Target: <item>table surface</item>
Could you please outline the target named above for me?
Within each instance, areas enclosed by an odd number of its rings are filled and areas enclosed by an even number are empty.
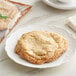
[[[68,76],[66,75],[71,76],[76,76],[76,61],[75,57],[76,59],[76,54],[74,55],[70,61],[70,62],[67,63],[59,66],[58,67],[43,69],[37,69],[25,67],[18,64],[17,64],[10,59],[7,55],[4,49],[5,45],[5,39],[2,44],[0,46],[0,76]],[[40,0],[15,0],[23,3],[25,3],[29,4],[33,6],[31,10],[18,24],[9,35],[8,37],[9,37],[11,33],[18,29],[22,27],[25,27],[29,25],[33,24],[37,25],[35,24],[41,24],[47,21],[49,21],[50,26],[51,25],[56,25],[64,28],[68,28],[66,29],[69,30],[74,34],[76,33],[74,32],[65,25],[66,23],[66,21],[68,17],[76,14],[76,10],[72,10],[68,11],[58,10],[49,6],[48,6],[45,4]]]

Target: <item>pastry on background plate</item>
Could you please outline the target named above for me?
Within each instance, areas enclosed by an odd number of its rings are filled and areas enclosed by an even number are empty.
[[[0,30],[3,30],[7,29],[11,21],[12,24],[12,21],[16,16],[20,14],[18,8],[14,5],[13,4],[6,1],[0,0]]]
[[[15,49],[15,53],[19,55],[22,59],[26,60],[34,64],[41,64],[51,62],[55,60],[61,56],[67,49],[68,47],[68,43],[66,39],[62,36],[58,34],[52,32],[42,31],[30,31],[32,32],[25,33],[21,36],[16,45]]]
[[[19,21],[31,8],[32,6],[18,2],[13,1],[9,0],[0,0],[0,44],[3,40],[9,33]]]

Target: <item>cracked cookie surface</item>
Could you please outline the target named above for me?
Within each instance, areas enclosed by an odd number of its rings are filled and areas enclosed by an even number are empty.
[[[15,48],[15,54],[16,52],[19,56],[20,54],[21,59],[22,57],[23,59],[28,61],[34,64],[41,64],[54,61],[55,60],[59,57],[67,50],[68,44],[66,39],[62,36],[58,34],[52,32],[42,31],[34,31],[30,32],[23,34],[19,40],[18,41]]]

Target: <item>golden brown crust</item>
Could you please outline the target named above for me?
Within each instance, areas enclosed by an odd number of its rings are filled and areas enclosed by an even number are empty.
[[[41,64],[54,61],[55,60],[63,54],[67,49],[68,44],[66,40],[66,39],[59,35],[55,33],[51,33],[47,32],[43,31],[45,32],[39,31],[31,31],[33,32],[26,33],[22,35],[20,39],[19,39],[15,48],[15,54],[16,52],[19,56],[20,54],[21,59],[22,57],[23,59],[28,61],[34,64]],[[51,44],[50,42],[49,38],[50,40],[51,38]],[[47,48],[49,45],[51,47]],[[34,38],[29,37],[31,36]],[[36,39],[36,41],[33,40]],[[29,44],[27,43],[28,41],[29,43]],[[33,44],[34,44],[35,44],[34,47]],[[33,47],[34,48],[30,48],[32,47],[33,46]],[[37,48],[38,45],[39,48]],[[33,53],[30,52],[33,51]],[[40,52],[39,50],[40,47]],[[28,46],[26,45],[28,44]],[[44,47],[43,45],[44,43]],[[47,47],[45,46],[47,45]],[[29,46],[29,48],[27,47]],[[36,50],[35,48],[36,46]]]

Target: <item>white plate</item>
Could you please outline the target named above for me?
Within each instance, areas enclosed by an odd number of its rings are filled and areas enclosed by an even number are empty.
[[[58,9],[68,10],[72,9],[76,9],[76,0],[71,0],[71,2],[67,3],[56,2],[58,1],[56,0],[42,0],[42,1],[50,6],[51,6]]]
[[[47,25],[42,25],[44,26],[38,25],[31,25],[25,28],[20,29],[15,32],[12,34],[11,35],[6,41],[5,51],[6,51],[8,56],[14,61],[19,64],[30,67],[35,68],[46,68],[58,66],[70,60],[71,58],[75,53],[76,43],[76,39],[72,36],[73,35],[64,29],[59,27]],[[34,31],[32,30],[43,30],[53,32],[55,32],[62,35],[66,38],[67,38],[68,42],[69,42],[69,46],[67,51],[59,58],[55,61],[49,63],[41,64],[43,65],[38,65],[32,64],[28,62],[25,60],[21,59],[18,55],[14,53],[14,49],[18,39],[20,38],[22,34],[30,31]]]

